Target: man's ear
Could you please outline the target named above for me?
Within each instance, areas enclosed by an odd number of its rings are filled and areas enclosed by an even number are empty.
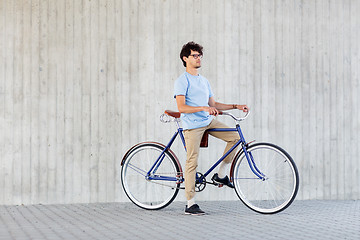
[[[188,57],[184,56],[183,57],[183,61],[187,62]]]

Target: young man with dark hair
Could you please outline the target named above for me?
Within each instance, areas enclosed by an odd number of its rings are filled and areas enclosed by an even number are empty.
[[[186,70],[175,82],[175,87],[174,96],[176,99],[178,109],[181,114],[181,119],[184,132],[187,154],[187,158],[184,175],[185,179],[185,193],[188,201],[185,210],[185,214],[198,215],[205,214],[195,202],[195,182],[198,157],[201,139],[205,131],[212,128],[227,128],[226,125],[213,118],[217,116],[220,110],[238,109],[247,112],[248,108],[246,105],[226,104],[215,101],[213,92],[207,79],[198,73],[198,70],[201,66],[201,61],[203,54],[203,47],[197,43],[189,42],[182,47],[180,57]],[[211,178],[216,182],[234,188],[226,173],[235,153],[235,150],[220,163],[218,172]],[[224,152],[225,154],[239,139],[237,132],[210,132],[210,134],[228,143]]]

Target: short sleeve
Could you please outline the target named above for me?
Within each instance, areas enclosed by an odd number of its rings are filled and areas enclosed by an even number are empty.
[[[209,98],[214,96],[214,95],[211,88],[209,81],[207,79],[207,83],[209,94]]]
[[[185,96],[187,92],[188,86],[188,82],[185,75],[181,75],[175,82],[174,87],[174,97],[175,99],[177,95],[183,95]]]

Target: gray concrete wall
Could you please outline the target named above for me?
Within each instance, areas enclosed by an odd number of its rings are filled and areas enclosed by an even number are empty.
[[[134,0],[68,0],[64,1],[48,0],[0,0],[0,204],[64,203],[85,202],[127,201],[121,187],[119,162],[127,149],[138,141],[151,140],[166,142],[175,130],[175,126],[159,123],[159,117],[165,109],[177,109],[172,97],[174,80],[184,71],[179,56],[180,47],[190,39],[201,43],[205,49],[202,72],[210,81],[217,100],[228,103],[247,103],[252,109],[251,115],[242,125],[247,139],[274,142],[288,150],[295,160],[300,171],[301,183],[298,199],[360,199],[359,147],[360,104],[359,65],[360,0],[320,0],[216,1]],[[201,150],[200,171],[205,170],[223,150],[223,144],[211,138],[210,149]],[[197,197],[210,200],[237,199],[232,190],[209,187]],[[184,154],[179,143],[173,148],[184,164]],[[231,124],[230,120],[220,117],[224,121]],[[178,200],[184,199],[181,192]]]

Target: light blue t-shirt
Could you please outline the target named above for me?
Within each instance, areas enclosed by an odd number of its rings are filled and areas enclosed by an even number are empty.
[[[213,96],[213,92],[207,79],[199,74],[197,77],[186,72],[175,81],[174,94],[174,99],[178,95],[185,95],[185,104],[187,105],[196,107],[201,106],[208,106],[209,98]],[[181,118],[183,129],[193,129],[208,126],[213,119],[212,115],[205,111],[187,114],[183,113],[181,114]]]

